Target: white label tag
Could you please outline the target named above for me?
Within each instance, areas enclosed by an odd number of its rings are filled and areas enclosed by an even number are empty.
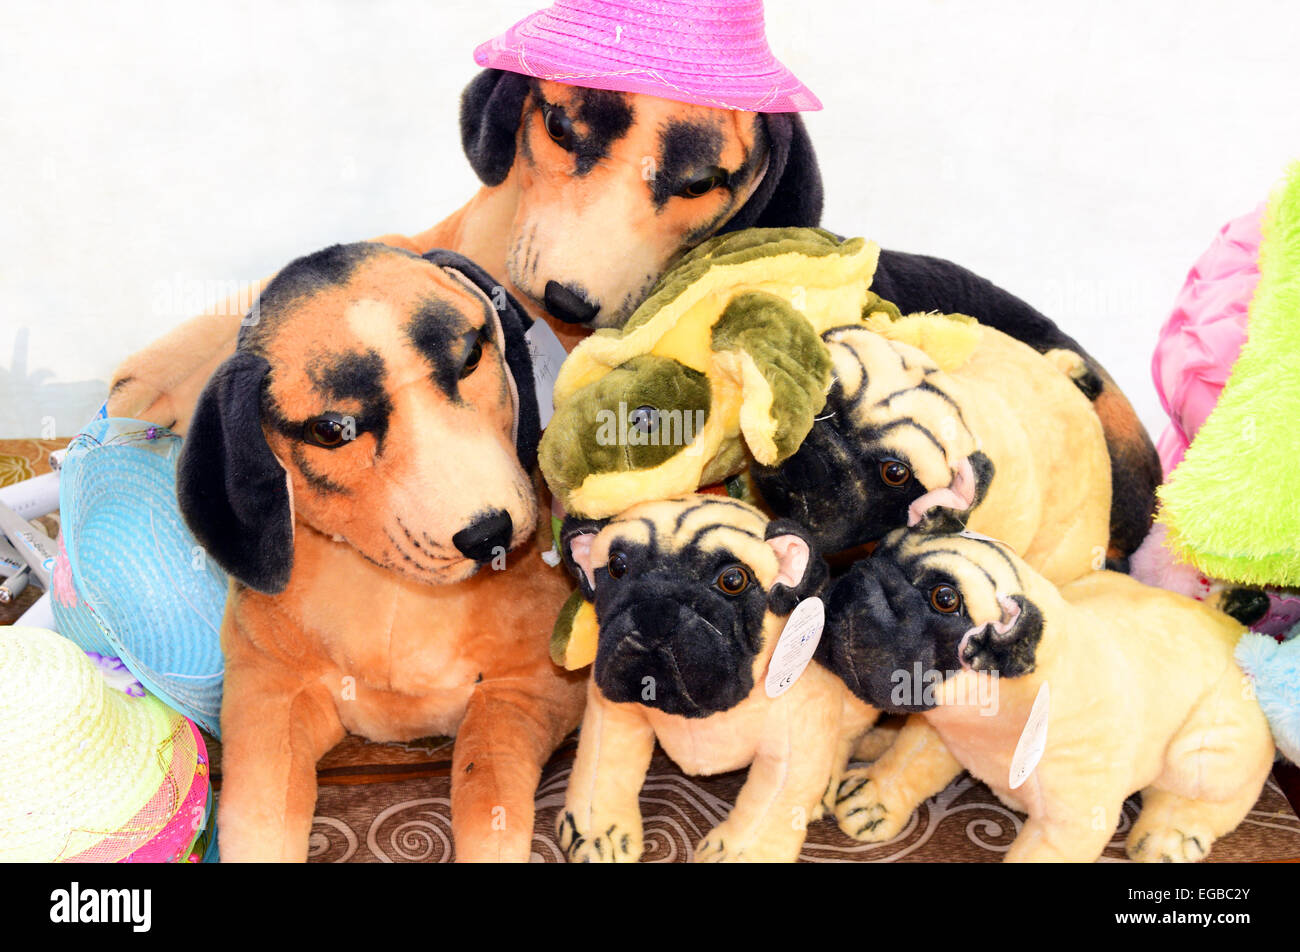
[[[825,615],[824,603],[818,596],[801,600],[788,617],[769,664],[765,685],[767,695],[772,698],[778,697],[789,689],[801,675],[811,661],[820,640],[824,625]]]
[[[1035,698],[1024,728],[1016,746],[1011,763],[1009,778],[1010,788],[1015,789],[1022,785],[1034,770],[1043,756],[1047,741],[1049,717],[1050,695],[1048,683],[1044,681]]]
[[[995,539],[992,537],[975,532],[969,529],[963,529],[958,535],[968,539],[998,544],[1000,544],[1000,540]]]
[[[564,346],[544,319],[537,318],[525,334],[531,357],[541,428],[545,429],[554,412],[553,390],[560,368],[567,356]]]

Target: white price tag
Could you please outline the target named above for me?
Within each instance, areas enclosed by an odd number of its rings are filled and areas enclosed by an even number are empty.
[[[564,346],[544,319],[537,318],[525,334],[531,356],[541,429],[545,429],[554,412],[553,390],[560,368],[567,356]]]
[[[825,615],[824,603],[819,597],[812,597],[800,601],[788,617],[769,664],[765,685],[767,695],[773,699],[786,692],[798,679],[811,661],[820,640],[824,625]]]
[[[1023,784],[1034,770],[1043,756],[1047,742],[1050,700],[1049,683],[1043,682],[1036,696],[1024,728],[1015,748],[1010,768],[1009,781],[1011,789],[1015,789]]]

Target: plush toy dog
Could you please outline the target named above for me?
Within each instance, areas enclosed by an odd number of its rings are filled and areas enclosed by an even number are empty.
[[[336,246],[293,262],[265,289],[233,355],[219,368],[199,399],[178,467],[178,495],[183,514],[199,541],[233,578],[221,635],[226,664],[222,719],[225,779],[220,802],[220,853],[227,860],[305,860],[316,792],[315,764],[348,730],[379,741],[456,733],[450,792],[458,859],[526,859],[530,852],[535,787],[544,761],[581,715],[583,684],[552,665],[546,655],[547,628],[570,590],[562,573],[547,567],[528,544],[538,529],[537,489],[530,477],[539,430],[523,314],[487,275],[459,255],[436,251],[422,258],[377,243]]]
[[[693,495],[636,506],[602,526],[594,525],[566,540],[586,598],[594,600],[599,626],[599,644],[574,767],[559,824],[560,845],[574,861],[635,862],[642,854],[642,828],[637,798],[656,742],[689,774],[712,774],[749,766],[749,776],[730,815],[696,847],[697,861],[794,861],[802,846],[806,821],[816,817],[836,764],[843,763],[849,744],[873,722],[877,713],[853,699],[827,670],[811,663],[783,694],[770,696],[770,667],[789,614],[802,599],[815,595],[826,581],[826,569],[797,525],[770,521],[751,506],[725,497]]]
[[[1059,584],[1102,566],[1112,509],[1111,468],[1102,426],[1088,398],[1052,361],[993,328],[979,328],[978,342],[968,358],[945,372],[918,347],[865,330],[850,328],[826,332],[835,377],[823,409],[798,450],[777,466],[756,465],[751,472],[760,494],[775,513],[807,525],[822,552],[837,553],[875,541],[893,529],[915,524],[935,506],[961,514],[973,529],[1002,539],[1046,577]]]
[[[1129,856],[1144,861],[1195,861],[1207,855],[1214,840],[1232,830],[1256,802],[1275,756],[1266,721],[1232,655],[1243,628],[1229,617],[1187,598],[1111,572],[1094,572],[1058,590],[1008,547],[991,539],[959,533],[946,516],[887,536],[870,559],[858,563],[834,585],[827,602],[827,627],[820,653],[860,699],[890,711],[922,711],[950,756],[988,785],[1007,806],[1030,815],[1006,859],[1092,861],[1100,855],[1115,829],[1125,797],[1140,789],[1144,806],[1127,839]],[[897,828],[899,805],[910,815],[913,796],[886,771],[868,780],[845,781],[838,798],[837,817],[846,833],[861,837],[882,824]],[[939,757],[933,747],[918,756]]]

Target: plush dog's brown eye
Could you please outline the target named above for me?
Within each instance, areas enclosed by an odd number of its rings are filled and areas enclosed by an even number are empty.
[[[955,613],[961,606],[961,598],[956,589],[948,585],[938,585],[931,590],[930,597],[931,606],[937,611],[946,614]]]
[[[627,560],[624,554],[616,551],[611,553],[607,565],[607,569],[612,579],[621,579],[627,573]]]
[[[912,476],[910,468],[899,460],[883,460],[880,465],[880,474],[883,481],[889,486],[896,487],[904,485]]]
[[[728,180],[727,171],[714,167],[700,177],[685,184],[677,193],[680,197],[689,198],[699,198],[717,188],[725,186]]]
[[[717,578],[715,584],[718,589],[730,596],[739,595],[747,589],[751,581],[748,571],[740,566],[732,566],[723,570]]]
[[[546,106],[543,112],[544,125],[549,136],[558,144],[567,150],[571,149],[573,145],[573,132],[570,119],[558,107]]]
[[[331,449],[338,447],[355,437],[355,424],[348,418],[338,414],[328,413],[308,420],[304,426],[303,439],[307,442],[320,447]]]
[[[483,347],[482,337],[480,336],[474,343],[470,349],[459,375],[460,379],[464,379],[471,375],[477,367],[482,359]]]

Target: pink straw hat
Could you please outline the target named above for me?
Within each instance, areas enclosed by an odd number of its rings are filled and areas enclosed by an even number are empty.
[[[773,54],[766,39],[762,0],[557,0],[550,8],[534,13],[474,51],[477,64],[572,85],[644,94],[711,107],[770,113],[820,110],[822,104]]]

